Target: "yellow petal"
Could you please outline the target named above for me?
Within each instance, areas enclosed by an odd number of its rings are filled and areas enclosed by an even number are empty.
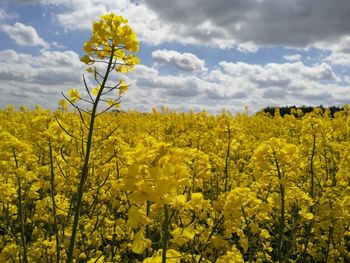
[[[91,59],[90,56],[86,55],[84,56],[79,60],[82,62],[86,64],[91,64],[95,61]]]
[[[99,91],[99,88],[96,87],[91,90],[92,95],[97,96]]]
[[[119,65],[121,66],[117,67],[116,71],[119,72],[123,73],[127,73],[128,69],[127,70],[127,66],[123,65]]]
[[[151,245],[151,240],[148,239],[144,237],[143,232],[144,231],[140,230],[134,236],[134,241],[132,246],[132,250],[134,253],[141,254],[143,253],[145,249]]]
[[[269,232],[265,229],[264,229],[260,232],[260,236],[264,239],[266,239],[270,237],[270,236]]]
[[[71,101],[74,102],[81,99],[81,97],[77,89],[76,88],[72,88],[74,89],[69,90],[68,94],[70,98]]]

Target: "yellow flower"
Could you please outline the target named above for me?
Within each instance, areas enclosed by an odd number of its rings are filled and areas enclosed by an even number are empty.
[[[244,261],[242,255],[238,249],[234,246],[232,246],[232,250],[227,252],[226,254],[218,258],[217,263],[244,263]]]
[[[61,99],[58,103],[59,107],[63,110],[66,111],[64,110],[68,110],[68,103],[65,99]]]
[[[87,262],[89,263],[101,263],[105,262],[105,257],[103,256],[99,256],[101,257],[92,258]]]
[[[84,47],[84,51],[89,55],[96,55],[102,59],[111,55],[112,47],[116,50],[121,46],[130,52],[137,52],[139,47],[139,43],[136,38],[136,34],[135,33],[128,24],[128,20],[120,16],[118,16],[113,13],[109,13],[101,16],[101,20],[94,22],[92,29],[93,30],[93,34],[89,41],[85,43]],[[85,62],[84,63],[88,64],[92,62],[89,58],[85,58]],[[120,59],[120,52],[116,52],[116,59]],[[135,64],[136,60],[135,60],[129,65]],[[128,56],[132,57],[135,55],[131,54]],[[103,50],[103,52],[99,51]]]
[[[79,259],[84,260],[88,257],[86,255],[83,251],[81,254],[80,252]]]
[[[68,94],[70,98],[71,101],[74,102],[81,99],[81,97],[77,89],[76,88],[72,88],[74,89],[69,90]]]
[[[184,207],[187,201],[187,196],[185,195],[179,195],[175,196],[172,200],[172,204],[175,209],[179,209]]]
[[[260,233],[260,237],[264,239],[266,239],[270,237],[270,236],[269,232],[265,229],[263,229]]]
[[[145,214],[141,213],[137,207],[136,206],[132,206],[128,211],[128,224],[130,227],[135,228],[141,225],[145,225],[149,223],[149,219],[147,218]]]
[[[94,63],[94,60],[89,57],[91,56],[86,55],[84,56],[79,60],[82,62],[89,65]]]
[[[121,65],[117,67],[116,70],[117,72],[126,73],[127,73],[128,69],[128,67],[124,65]]]
[[[92,95],[97,96],[101,88],[101,87],[99,84],[98,87],[93,88],[91,91]]]
[[[169,263],[180,263],[183,255],[181,255],[181,253],[173,249],[168,249],[167,252],[167,258],[166,262]],[[152,257],[149,257],[143,260],[143,263],[161,263],[162,261],[162,257],[161,255],[162,251],[161,249],[157,251],[156,251]]]
[[[108,99],[107,102],[108,106],[112,106],[113,105],[115,109],[121,108],[120,107],[120,102],[110,99]]]
[[[307,220],[312,220],[314,216],[312,213],[303,211],[304,210],[300,210],[299,213],[300,216]]]
[[[179,246],[181,246],[183,245],[194,238],[195,234],[195,232],[193,229],[187,228],[177,228],[172,231],[172,234],[173,238],[171,241]]]
[[[128,86],[129,87],[123,79],[120,80],[119,89],[119,96],[126,92],[128,90]]]
[[[134,253],[141,254],[143,253],[145,249],[151,245],[151,240],[144,237],[143,232],[143,230],[139,230],[134,236],[134,241],[132,246],[132,250]]]
[[[250,225],[251,231],[254,235],[255,234],[259,231],[259,226],[256,222],[252,222]]]

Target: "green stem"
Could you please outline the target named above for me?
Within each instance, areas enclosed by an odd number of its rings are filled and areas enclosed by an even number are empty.
[[[254,252],[253,248],[252,231],[251,233],[250,223],[248,219],[247,215],[244,209],[243,205],[241,205],[241,208],[242,212],[245,222],[245,223],[247,227],[247,233],[249,248],[249,263],[252,263],[253,261]]]
[[[327,242],[327,247],[325,255],[325,261],[326,263],[328,262],[330,247],[331,239],[333,232],[333,227],[329,227],[329,230]]]
[[[95,118],[96,118],[97,107],[101,97],[113,63],[114,48],[112,48],[111,54],[106,72],[100,89],[96,97],[91,114],[91,116],[88,137],[86,147],[85,157],[83,166],[78,187],[78,193],[74,210],[74,217],[71,236],[67,256],[67,263],[73,263],[73,254],[75,242],[79,220],[83,197],[84,191],[84,187],[88,176],[89,164],[90,153],[91,149]]]
[[[168,205],[164,205],[164,215],[163,230],[162,247],[162,263],[166,263],[166,256],[168,243],[169,235],[169,228],[168,230],[169,224],[169,216]]]
[[[314,161],[316,145],[316,136],[314,133],[313,138],[313,143],[311,156],[310,163],[310,174],[311,178],[310,195],[313,200],[315,195],[314,190],[314,181],[315,177],[314,170]],[[306,236],[304,245],[304,249],[301,258],[301,262],[305,262],[307,251],[308,244],[311,238],[312,222],[314,221],[312,221],[308,223],[306,227]],[[313,213],[314,211],[313,206],[310,207],[310,212]]]
[[[151,201],[148,200],[146,203],[146,214],[147,218],[149,217],[151,210]],[[149,225],[146,225],[146,231],[145,229],[146,237],[146,238],[150,239],[150,234]],[[146,252],[146,257],[148,257],[148,250],[144,251]]]
[[[56,262],[59,263],[60,261],[60,244],[58,226],[58,220],[56,211],[56,207],[55,196],[56,192],[54,183],[55,177],[54,171],[53,158],[51,141],[49,141],[49,145],[50,165],[50,176],[51,174],[50,181],[50,191],[52,204],[53,212],[54,224],[54,228],[56,243]]]
[[[280,262],[280,263],[284,261],[283,256],[283,246],[284,234],[285,210],[285,190],[283,184],[280,183],[279,185],[281,197],[281,208],[279,225],[278,244],[278,262]],[[279,180],[283,179],[282,178],[282,175],[278,161],[276,157],[277,156],[274,157],[278,175]]]
[[[27,255],[27,247],[25,233],[25,228],[24,213],[22,205],[22,197],[21,180],[19,176],[17,176],[18,180],[18,194],[19,212],[20,219],[21,233],[21,239],[23,250],[23,259],[24,263],[26,263],[28,262]]]
[[[114,212],[114,220],[113,231],[113,235],[111,247],[111,261],[114,262],[115,262],[115,246],[117,234],[116,233],[117,221],[116,212]]]
[[[316,137],[317,136],[313,135],[313,145],[311,158],[310,163],[310,169],[311,181],[311,185],[310,194],[311,198],[314,198],[314,164],[313,166],[315,153],[316,145]]]
[[[231,137],[231,130],[229,124],[228,127],[228,141],[226,154],[225,165],[225,183],[224,190],[226,193],[228,186],[229,170],[230,151]]]
[[[195,191],[195,179],[196,175],[195,171],[193,171],[192,184],[192,193],[196,192]]]
[[[209,242],[212,237],[217,229],[218,229],[219,225],[224,217],[222,214],[221,216],[213,227],[209,235],[203,248],[202,250],[201,248],[201,255],[197,263],[201,263],[201,262],[203,259],[203,252],[205,252],[209,244]]]
[[[27,246],[25,234],[25,217],[22,204],[22,198],[23,200],[22,194],[22,190],[21,179],[19,175],[17,175],[18,185],[18,192],[17,190],[18,198],[18,212],[20,221],[21,235],[21,241],[23,249],[23,259],[24,263],[28,263],[27,248]],[[16,168],[19,168],[19,166],[15,150],[13,150],[13,152]]]

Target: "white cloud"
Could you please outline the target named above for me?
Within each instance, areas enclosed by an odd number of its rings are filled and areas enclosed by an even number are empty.
[[[166,42],[175,42],[173,41],[182,42],[177,39],[177,34],[174,34],[171,27],[159,19],[156,13],[143,4],[130,3],[130,1],[90,0],[79,0],[75,1],[71,1],[67,6],[67,10],[61,13],[55,15],[58,22],[66,30],[91,30],[92,23],[102,14],[108,12],[114,12],[119,15],[121,15],[128,19],[130,24],[135,31],[139,40],[147,42],[147,43],[157,45]]]
[[[263,98],[276,99],[284,99],[286,96],[287,95],[285,91],[281,89],[274,88],[272,89],[268,89],[263,91]]]
[[[247,42],[238,44],[237,49],[239,51],[245,53],[254,53],[258,51],[258,46],[256,45],[251,41]]]
[[[15,41],[16,44],[23,46],[41,46],[47,48],[49,47],[49,44],[44,41],[38,34],[35,28],[34,27],[25,25],[21,23],[17,22],[13,26],[9,25],[5,25],[1,26],[1,29],[8,34],[11,39]]]
[[[319,48],[327,50],[330,50],[334,52],[345,53],[350,53],[350,35],[345,35],[337,39],[330,39],[327,41],[320,41],[317,45]]]
[[[330,63],[334,65],[346,66],[350,66],[350,35],[345,35],[347,36],[344,36],[339,39],[333,39],[327,42],[321,42],[317,44],[319,48],[330,51],[330,55],[324,58],[322,60]]]
[[[302,60],[301,59],[301,55],[299,54],[294,54],[290,55],[287,55],[283,56],[284,59],[291,62],[298,61]]]
[[[288,85],[298,80],[309,80],[325,82],[338,81],[340,80],[329,65],[325,63],[317,64],[311,67],[306,66],[302,62],[286,63],[283,64],[271,63],[264,65],[253,65],[240,62],[236,63],[224,62],[219,63],[223,70],[223,71],[234,76],[240,77],[245,75],[253,82],[257,83],[260,88],[275,86],[283,86]]]
[[[215,69],[191,74],[178,74],[172,75],[161,73],[156,66],[138,65],[133,73],[126,76],[126,81],[131,84],[129,91],[122,99],[122,109],[131,108],[146,111],[164,106],[180,110],[194,109],[199,110],[206,109],[211,112],[216,113],[225,108],[236,112],[243,111],[245,106],[249,106],[251,111],[255,111],[267,106],[276,105],[337,105],[350,102],[349,85],[340,84],[339,79],[328,64],[324,63],[308,66],[300,62],[278,64],[254,65],[240,62],[236,63],[221,61]],[[66,91],[72,87],[82,88],[81,74],[85,67],[79,60],[78,54],[71,51],[42,51],[39,56],[18,53],[13,50],[0,51],[0,91],[3,95],[0,99],[0,104],[3,108],[7,103],[13,103],[18,106],[23,103],[31,106],[37,103],[46,107],[55,108],[59,99],[61,99],[60,91]]]
[[[86,3],[82,3],[78,8],[78,4],[76,2],[77,10],[73,7],[72,11],[65,13],[58,14],[57,17],[58,20],[64,28],[68,30],[81,29],[90,29],[91,27],[92,21],[99,17],[102,14],[107,12],[107,10],[105,6],[101,5],[97,5],[93,6],[89,1],[86,1]],[[82,24],[81,21],[85,21]]]
[[[66,49],[67,47],[57,42],[52,42],[51,41],[50,46],[58,49]]]
[[[193,44],[213,47],[228,48],[238,47],[243,52],[255,52],[257,49],[252,42],[248,42],[238,45],[234,39],[228,36],[224,28],[217,27],[208,20],[204,20],[192,27],[186,24],[173,25],[159,16],[156,11],[149,7],[142,1],[138,3],[127,1],[116,1],[86,0],[84,1],[80,0],[78,1],[72,1],[68,6],[67,11],[56,14],[57,21],[63,26],[65,30],[90,30],[92,22],[98,18],[102,14],[108,12],[114,12],[127,18],[130,24],[135,31],[140,40],[152,45],[158,45],[164,43],[176,42],[184,44]]]
[[[252,42],[256,45],[283,45],[301,48],[309,47],[321,41],[330,42],[332,39],[336,41],[346,35],[350,35],[349,21],[350,3],[346,0],[325,1],[320,4],[318,0],[311,0],[307,1],[301,0],[292,1],[288,0],[282,0],[278,1],[270,0],[260,1],[222,0],[215,1],[207,0],[194,0],[190,1],[174,0],[144,0],[144,3],[152,10],[157,13],[161,20],[171,25],[177,35],[182,39],[191,36],[197,39],[198,44],[204,39],[213,44],[213,38],[216,42],[218,39],[223,43],[230,40],[239,45],[241,43]],[[204,22],[212,30],[208,30],[206,36],[203,34],[201,26]],[[181,30],[182,26],[186,26],[187,30],[182,32]],[[332,17],[332,19],[325,19],[325,17]]]
[[[174,109],[185,110],[192,108],[199,110],[204,109],[217,113],[224,108],[235,111],[243,111],[245,106],[249,106],[250,110],[257,111],[267,106],[304,105],[341,105],[350,102],[350,96],[348,92],[350,85],[342,86],[340,78],[335,73],[328,64],[324,63],[308,66],[300,62],[278,64],[274,63],[263,65],[256,65],[239,62],[236,63],[221,61],[215,69],[196,75],[189,76],[185,75],[164,75],[158,72],[156,68],[142,65],[137,67],[131,78],[133,85],[126,97],[124,105],[127,108],[135,108],[145,110],[149,110],[154,107],[168,106]]]
[[[4,50],[0,52],[0,91],[2,95],[0,99],[0,105],[3,107],[10,103],[18,106],[22,104],[26,104],[30,106],[37,104],[50,108],[55,108],[57,104],[58,100],[62,98],[60,91],[66,91],[74,86],[81,85],[81,74],[84,68],[83,64],[79,60],[79,56],[75,52],[69,51],[64,52],[43,50],[38,56],[27,54],[19,53],[14,50]]]
[[[320,5],[317,0],[309,0],[307,4],[304,0],[258,1],[222,0],[215,1],[203,0],[182,1],[178,0],[142,0],[136,1],[114,0],[12,0],[17,3],[62,6],[57,13],[52,13],[54,20],[67,30],[90,30],[92,22],[102,13],[113,11],[127,18],[141,40],[148,44],[155,45],[173,42],[206,46],[224,49],[235,48],[241,52],[256,52],[264,46],[290,46],[305,50],[313,46],[323,50],[323,60],[313,58],[309,61],[321,61],[313,65],[301,63],[301,55],[293,53],[283,56],[287,63],[270,63],[261,65],[223,61],[210,68],[204,60],[191,53],[183,53],[172,50],[155,50],[152,55],[156,63],[150,66],[140,65],[136,67],[135,72],[125,77],[132,86],[123,99],[125,107],[149,110],[153,107],[166,106],[183,110],[191,108],[199,109],[208,109],[212,112],[218,112],[222,107],[236,111],[243,110],[247,104],[254,111],[269,105],[331,105],[350,102],[350,81],[344,77],[340,78],[330,65],[349,65],[350,57],[349,0],[328,1]],[[55,107],[57,101],[61,98],[60,91],[64,91],[73,86],[82,87],[81,74],[84,67],[76,53],[44,50],[38,56],[19,53],[13,50],[0,51],[0,89],[3,95],[0,99],[1,106],[9,102],[17,104],[26,103],[31,105],[38,103],[48,107]],[[32,26],[17,23],[13,25],[5,25],[1,27],[17,44],[57,48],[65,48],[57,43],[46,43]],[[182,71],[173,72],[162,70],[161,64],[170,65]],[[0,8],[0,20],[8,14]],[[331,21],[323,19],[330,16],[335,17]]]
[[[334,52],[332,54],[324,59],[324,61],[329,62],[334,65],[346,66],[350,66],[350,53]]]
[[[168,64],[174,67],[183,71],[197,71],[201,72],[202,71],[206,71],[207,69],[205,66],[205,61],[200,59],[195,55],[191,53],[180,53],[176,51],[172,50],[156,50],[152,52],[152,56],[154,60],[160,63],[164,64]]]
[[[219,81],[232,83],[231,86],[241,87],[250,96],[245,100],[253,103],[255,110],[270,105],[317,105],[321,104],[326,105],[340,104],[350,101],[350,95],[344,95],[344,90],[348,90],[350,86],[343,86],[340,84],[341,80],[333,71],[329,65],[324,63],[307,66],[300,62],[279,64],[275,63],[271,63],[264,65],[251,65],[243,63],[220,62],[221,69],[216,74],[215,79]]]
[[[12,0],[17,3],[28,4],[40,3],[44,5],[65,6],[59,13],[54,14],[55,18],[66,30],[85,29],[91,29],[91,22],[103,13],[113,11],[127,17],[141,40],[154,45],[169,42],[178,42],[184,44],[191,44],[223,48],[235,48],[242,52],[256,52],[261,46],[286,46],[299,48],[320,47],[330,49],[329,44],[337,45],[342,39],[350,38],[350,30],[349,26],[350,20],[350,2],[346,0],[327,1],[320,4],[318,0],[297,0],[293,1],[287,0],[276,1],[272,0],[258,1],[222,0],[215,1],[209,0],[193,0],[189,1],[177,0],[144,0],[134,1],[117,0],[113,1],[107,0],[25,0]],[[332,17],[332,19],[325,19],[325,17]]]

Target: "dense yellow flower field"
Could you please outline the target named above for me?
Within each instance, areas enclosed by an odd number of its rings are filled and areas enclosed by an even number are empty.
[[[240,114],[233,116],[226,112],[215,116],[205,112],[176,113],[166,109],[150,113],[128,112],[107,112],[95,118],[95,130],[92,138],[91,153],[73,256],[76,262],[161,262],[165,260],[162,251],[166,251],[166,262],[350,262],[350,108],[346,107],[344,111],[336,113],[333,119],[317,110],[304,116],[300,112],[295,115],[269,117],[263,114],[257,115]],[[66,262],[71,233],[77,189],[86,151],[86,142],[89,130],[81,120],[89,122],[90,114],[71,112],[61,108],[53,112],[39,108],[30,111],[24,107],[17,111],[9,107],[0,111],[0,262]]]

